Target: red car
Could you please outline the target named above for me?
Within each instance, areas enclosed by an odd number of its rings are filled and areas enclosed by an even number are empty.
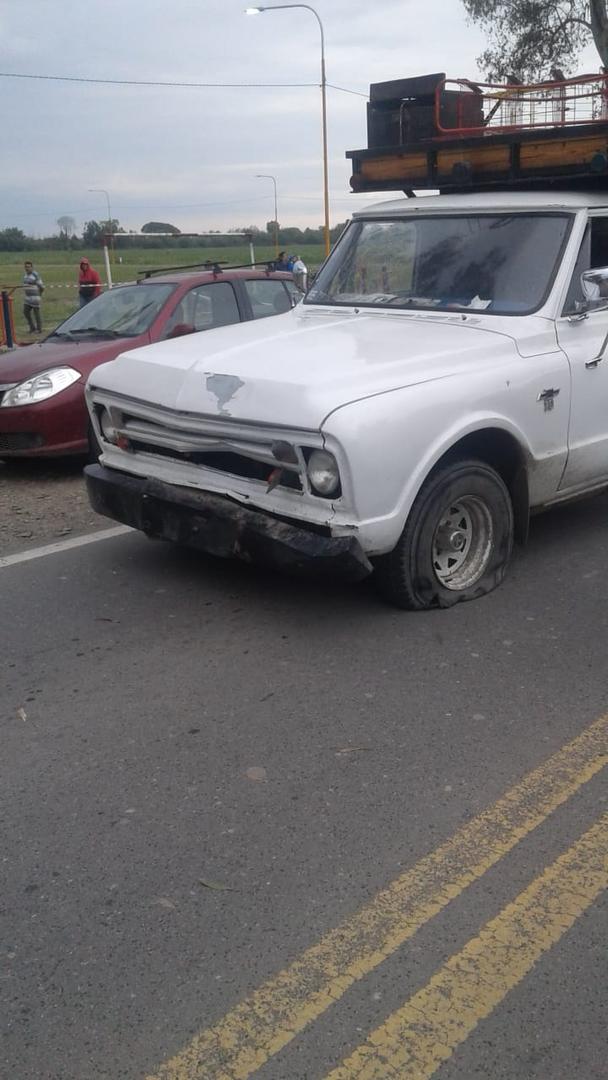
[[[89,374],[97,365],[110,361],[126,350],[169,338],[287,312],[302,295],[289,273],[249,269],[222,269],[216,266],[213,270],[162,273],[105,292],[70,317],[42,342],[0,356],[0,458],[27,457],[96,453],[83,391]]]

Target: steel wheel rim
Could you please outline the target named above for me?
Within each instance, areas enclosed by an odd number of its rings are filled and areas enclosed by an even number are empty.
[[[432,546],[432,560],[434,572],[439,583],[448,590],[459,591],[469,588],[477,582],[487,567],[494,541],[494,526],[492,516],[485,501],[475,495],[461,496],[447,505],[441,515],[433,537]]]

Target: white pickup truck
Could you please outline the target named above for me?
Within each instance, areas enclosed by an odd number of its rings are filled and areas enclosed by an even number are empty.
[[[356,214],[317,276],[304,301],[285,314],[133,350],[94,370],[88,384],[88,404],[101,451],[99,463],[86,468],[91,505],[100,513],[145,532],[214,553],[304,571],[343,573],[355,579],[373,572],[385,597],[402,608],[444,607],[486,594],[503,580],[515,540],[526,538],[530,512],[608,486],[608,195],[544,192],[444,196],[391,200]]]

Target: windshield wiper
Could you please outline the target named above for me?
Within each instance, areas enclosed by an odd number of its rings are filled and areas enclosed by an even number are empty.
[[[392,303],[396,301],[407,302],[407,299],[402,295],[394,293],[388,293],[386,294],[377,295],[364,302],[373,305],[383,305]]]
[[[113,338],[127,336],[124,332],[120,332],[115,330],[95,327],[86,327],[73,330],[71,334],[77,335],[90,333],[91,334],[95,334],[102,337]]]
[[[62,338],[66,338],[70,340],[76,340],[72,332],[70,331],[54,331],[45,339],[48,340],[53,337]]]

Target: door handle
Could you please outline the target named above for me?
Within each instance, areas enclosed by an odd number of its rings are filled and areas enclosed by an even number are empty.
[[[592,369],[597,367],[601,362],[604,356],[600,355],[595,358],[591,360],[586,362],[585,365],[586,369]]]

